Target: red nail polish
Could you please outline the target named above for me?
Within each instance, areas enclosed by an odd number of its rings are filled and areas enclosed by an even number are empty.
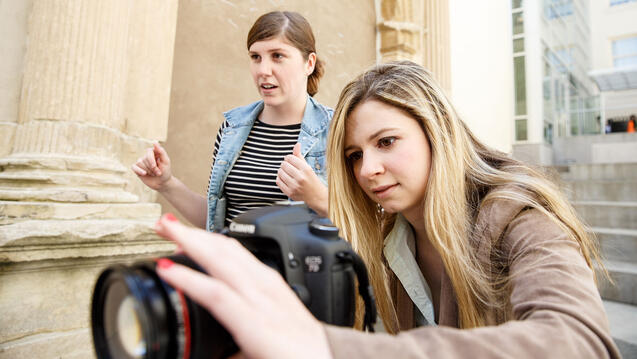
[[[167,269],[174,265],[174,262],[166,258],[162,258],[157,261],[157,267],[161,268],[162,269]]]
[[[163,216],[169,221],[175,222],[179,220],[171,213],[167,213]]]

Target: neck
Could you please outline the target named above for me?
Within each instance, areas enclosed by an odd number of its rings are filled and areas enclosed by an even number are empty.
[[[418,256],[420,260],[427,258],[431,262],[439,262],[441,258],[438,252],[433,246],[427,235],[423,212],[418,210],[417,213],[403,213],[403,215],[410,224],[414,232]]]
[[[301,123],[304,115],[307,98],[308,95],[304,94],[293,101],[275,106],[269,105],[266,104],[258,119],[265,123],[273,125],[289,125]]]

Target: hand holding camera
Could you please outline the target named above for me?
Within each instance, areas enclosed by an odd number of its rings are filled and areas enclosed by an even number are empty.
[[[286,283],[278,272],[258,260],[235,239],[187,227],[164,216],[157,224],[158,233],[163,236],[176,242],[188,256],[201,265],[208,275],[178,264],[159,264],[157,271],[160,276],[173,287],[181,289],[188,296],[210,311],[217,320],[229,331],[246,357],[290,358],[299,356],[299,353],[311,353],[318,358],[329,358],[330,354],[325,334],[321,326]]]
[[[373,295],[364,264],[345,241],[338,237],[338,230],[327,219],[316,217],[304,206],[286,205],[266,207],[249,211],[236,218],[226,231],[230,237],[187,227],[179,223],[174,216],[167,214],[157,222],[156,229],[158,234],[175,242],[184,253],[152,261],[143,261],[128,266],[118,265],[106,269],[98,279],[93,297],[92,312],[93,337],[98,358],[225,358],[239,350],[246,357],[272,358],[303,357],[311,353],[312,357],[327,358],[331,356],[325,332],[320,322],[342,326],[354,325],[356,275],[359,292],[365,303],[364,326],[371,331],[376,317]]]

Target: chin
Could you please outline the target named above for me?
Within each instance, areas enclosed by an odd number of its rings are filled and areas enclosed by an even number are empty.
[[[270,106],[277,106],[282,104],[282,102],[280,99],[269,97],[262,97],[264,104]]]

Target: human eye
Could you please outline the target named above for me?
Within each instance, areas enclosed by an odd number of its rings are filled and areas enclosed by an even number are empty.
[[[378,147],[389,147],[396,141],[396,137],[388,136],[390,137],[384,137],[378,140]]]
[[[257,54],[253,54],[255,53],[251,54],[250,53],[250,58],[254,61],[258,61],[260,58],[261,57]]]
[[[346,156],[347,160],[349,163],[353,163],[362,158],[362,152],[360,151],[354,151],[347,155]]]
[[[272,53],[274,54],[272,55],[275,60],[280,60],[284,58],[284,55],[282,53],[274,52],[276,53]]]

